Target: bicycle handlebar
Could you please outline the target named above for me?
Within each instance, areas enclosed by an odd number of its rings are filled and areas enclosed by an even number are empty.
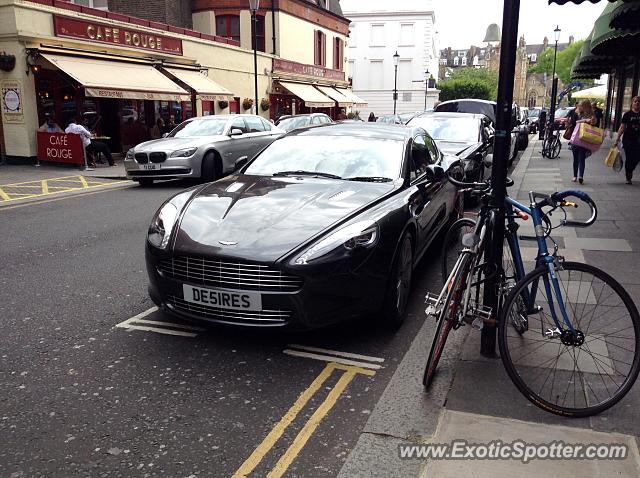
[[[576,197],[589,206],[591,214],[589,218],[585,221],[562,220],[561,223],[563,226],[578,227],[587,227],[591,225],[596,221],[597,215],[597,206],[587,193],[577,190],[565,190],[567,191],[557,192],[549,195],[538,193],[533,193],[534,198],[542,198],[542,201],[539,201],[535,204],[540,208],[547,206],[554,208],[571,205],[564,202],[566,197]]]

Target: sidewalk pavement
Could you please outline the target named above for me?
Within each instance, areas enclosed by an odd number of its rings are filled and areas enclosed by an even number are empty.
[[[636,384],[625,398],[611,409],[597,416],[583,419],[564,418],[544,412],[525,399],[508,378],[500,359],[488,359],[480,356],[480,334],[467,326],[450,335],[432,388],[426,393],[421,383],[423,370],[435,328],[432,322],[426,322],[400,364],[368,421],[357,444],[339,473],[340,478],[369,477],[472,477],[487,478],[520,476],[527,477],[554,476],[587,478],[598,477],[640,477],[640,455],[637,448],[640,435],[640,384]],[[567,189],[581,189],[591,195],[598,207],[598,219],[594,225],[586,229],[562,228],[554,231],[562,254],[569,259],[582,261],[602,268],[623,284],[638,305],[640,298],[640,169],[637,184],[625,185],[624,171],[617,173],[602,163],[611,143],[607,141],[599,152],[587,159],[584,185],[572,182],[572,156],[565,142],[558,160],[541,158],[541,141],[534,140],[523,154],[511,175],[515,182],[509,193],[513,197],[527,201],[529,190],[547,193]],[[516,460],[453,460],[399,459],[399,444],[450,443],[454,440],[487,445],[496,439],[506,443],[521,440],[534,444],[548,444],[558,440],[570,444],[628,444],[628,457],[623,460],[535,460],[526,464]]]
[[[31,164],[27,165],[23,164],[0,164],[0,186],[10,184],[50,179],[69,176],[76,176],[80,175],[86,177],[120,180],[126,179],[126,175],[123,160],[114,154],[115,166],[111,167],[107,164],[99,164],[92,170],[86,170],[75,165],[61,163],[47,162],[40,162],[38,166]]]

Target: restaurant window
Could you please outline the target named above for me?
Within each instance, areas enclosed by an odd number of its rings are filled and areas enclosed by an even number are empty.
[[[108,0],[72,0],[72,3],[83,6],[88,7],[94,8],[102,10],[108,10]]]
[[[325,66],[326,64],[326,36],[321,30],[316,30],[314,33],[314,65]]]
[[[344,44],[343,40],[335,36],[334,41],[333,64],[333,68],[337,70],[343,70],[343,68]]]
[[[228,38],[240,42],[240,19],[239,15],[221,15],[216,17],[216,35],[218,36]],[[264,28],[264,21],[263,26]]]

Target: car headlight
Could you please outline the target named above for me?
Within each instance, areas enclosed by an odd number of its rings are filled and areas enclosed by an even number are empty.
[[[161,249],[166,249],[168,245],[171,234],[176,223],[180,212],[194,191],[191,190],[180,193],[165,203],[156,213],[150,224],[148,232],[148,241],[154,246]]]
[[[309,248],[294,260],[295,264],[300,265],[308,264],[309,262],[322,256],[341,246],[344,250],[351,251],[358,248],[370,248],[376,245],[379,235],[379,225],[374,221],[368,220],[358,222],[345,227],[334,232]]]
[[[197,147],[192,147],[194,148],[189,148],[175,151],[170,154],[170,157],[174,158],[176,157],[180,158],[184,158],[192,156],[197,151]]]
[[[132,148],[128,150],[126,154],[126,159],[130,160],[134,159],[134,149]]]

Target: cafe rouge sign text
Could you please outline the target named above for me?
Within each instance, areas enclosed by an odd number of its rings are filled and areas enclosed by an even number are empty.
[[[54,30],[56,36],[61,37],[80,39],[94,42],[109,43],[123,46],[156,51],[177,55],[182,55],[182,43],[179,39],[126,28],[121,28],[111,25],[54,15]]]

